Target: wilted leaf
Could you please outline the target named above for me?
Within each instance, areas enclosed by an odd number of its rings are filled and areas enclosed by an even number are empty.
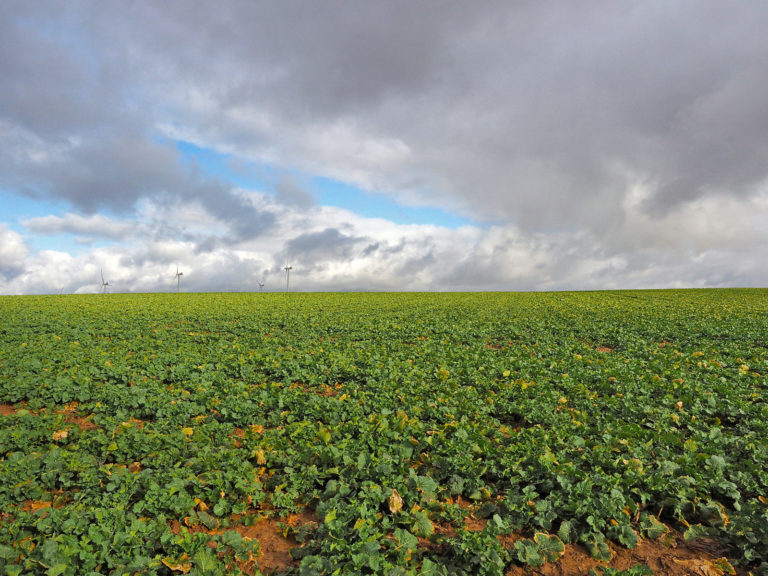
[[[68,430],[70,429],[66,428],[68,429],[64,429],[56,431],[52,433],[52,439],[55,441],[59,441],[67,438],[68,436]]]
[[[176,559],[169,557],[163,558],[162,563],[171,570],[175,572],[180,572],[185,574],[189,572],[192,567],[192,563],[188,561],[189,557],[185,552],[180,558]]]
[[[266,462],[265,454],[262,448],[257,448],[252,451],[251,456],[256,459],[256,463],[258,466],[262,466],[266,465],[267,461]]]
[[[706,560],[692,559],[688,560],[674,559],[675,563],[685,566],[693,574],[704,576],[714,576],[735,575],[736,573],[732,565],[724,558],[720,558],[715,560]]]
[[[213,516],[207,512],[202,510],[197,512],[197,515],[199,519],[207,528],[211,530],[215,529],[219,527],[219,521]]]
[[[393,489],[388,501],[389,511],[394,514],[400,511],[403,506],[403,502],[402,498],[399,494],[396,489]]]

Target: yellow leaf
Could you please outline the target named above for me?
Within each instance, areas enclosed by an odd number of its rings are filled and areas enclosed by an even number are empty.
[[[396,489],[393,489],[392,493],[389,498],[388,503],[389,509],[392,514],[396,513],[400,511],[403,506],[403,502],[402,498],[399,494]]]
[[[190,558],[185,552],[179,559],[175,559],[168,557],[162,559],[162,563],[166,566],[171,570],[176,572],[180,572],[185,574],[189,572],[192,567],[192,563],[186,561]]]
[[[55,441],[66,439],[68,435],[68,429],[64,429],[57,431],[52,434],[52,439]]]
[[[182,434],[183,434],[188,437],[192,435],[193,435],[193,429],[189,427],[183,427],[181,430]]]
[[[267,463],[264,452],[262,448],[256,448],[252,453],[252,457],[256,457],[256,462],[258,466],[263,466]]]
[[[736,573],[735,570],[725,558],[721,558],[713,560],[700,560],[694,559],[688,560],[674,559],[675,562],[684,566],[690,570],[692,574],[699,574],[703,576],[717,576],[732,575]]]

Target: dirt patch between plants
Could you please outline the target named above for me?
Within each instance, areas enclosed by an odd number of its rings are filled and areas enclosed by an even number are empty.
[[[657,540],[642,539],[636,548],[631,550],[611,542],[607,542],[614,557],[608,562],[602,562],[592,557],[584,547],[578,544],[566,545],[564,554],[554,563],[547,563],[540,567],[516,566],[507,571],[506,576],[587,576],[591,568],[605,567],[626,570],[638,564],[646,564],[654,573],[669,576],[724,576],[728,575],[747,576],[750,572],[744,568],[733,568],[727,559],[727,549],[712,539],[699,539],[689,542],[685,541],[681,532],[668,527],[668,533]],[[476,505],[458,496],[454,504],[469,513],[464,519],[465,528],[470,531],[483,531],[489,520],[475,515]],[[498,539],[505,548],[512,549],[516,541],[532,537],[517,533],[499,535]],[[447,538],[453,538],[457,535],[454,527],[449,524],[433,523],[435,533]],[[426,539],[419,539],[421,548],[439,552],[441,547]]]
[[[67,404],[61,409],[56,410],[56,414],[61,414],[65,416],[67,422],[78,426],[79,430],[91,430],[99,428],[91,420],[94,415],[83,416],[77,412],[78,403],[74,401]]]
[[[10,416],[16,413],[17,409],[13,406],[8,404],[0,404],[0,416]]]
[[[98,428],[91,420],[94,415],[89,415],[85,416],[77,412],[78,402],[71,402],[55,410],[54,413],[64,415],[66,423],[77,425],[80,430],[90,430]],[[0,404],[0,416],[11,416],[17,413],[19,410],[24,408],[24,403],[22,403],[22,407],[18,408],[9,404]],[[31,410],[29,413],[36,416],[46,411],[44,408],[39,410]]]
[[[613,349],[609,347],[603,346],[599,346],[595,348],[596,351],[600,353],[607,353],[612,352]]]
[[[600,566],[626,570],[638,564],[645,564],[656,574],[662,574],[666,576],[723,576],[729,574],[745,576],[749,573],[743,568],[733,569],[725,557],[725,551],[716,541],[707,539],[685,542],[679,532],[673,531],[668,535],[658,540],[642,540],[638,546],[631,550],[609,542],[613,558],[608,562],[602,562],[595,559],[581,545],[566,545],[564,555],[557,561],[537,568],[527,567],[512,567],[505,576],[586,576],[590,570]]]
[[[297,565],[291,554],[291,550],[300,544],[290,535],[286,535],[283,525],[295,530],[307,525],[319,522],[318,518],[310,510],[305,510],[297,514],[290,514],[283,518],[264,517],[257,519],[252,525],[246,525],[241,522],[243,516],[233,515],[230,519],[230,527],[209,529],[201,524],[197,525],[187,526],[178,521],[171,521],[171,529],[173,533],[178,534],[183,526],[191,533],[204,532],[210,534],[221,534],[230,530],[235,530],[245,538],[253,539],[259,543],[259,554],[255,561],[239,562],[238,566],[245,574],[253,575],[257,566],[259,571],[265,574],[270,574],[285,571]]]

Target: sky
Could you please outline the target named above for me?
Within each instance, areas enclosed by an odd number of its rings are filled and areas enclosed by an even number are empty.
[[[5,0],[0,3],[0,294],[96,293],[102,290],[102,274],[109,292],[175,291],[177,268],[185,291],[285,291],[285,265],[291,265],[291,291],[401,291],[565,290],[750,286],[768,284],[768,3],[712,0],[627,2],[394,0],[382,1],[87,1]]]

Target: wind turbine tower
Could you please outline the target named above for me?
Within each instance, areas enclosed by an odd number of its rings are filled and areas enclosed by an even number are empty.
[[[101,279],[101,289],[102,293],[106,293],[107,291],[107,287],[111,285],[108,281],[105,281],[103,274],[103,269],[100,269]]]
[[[180,279],[182,275],[183,277],[183,272],[180,272],[177,264],[175,277],[177,282],[177,293],[181,292],[180,291]]]
[[[261,281],[257,281],[258,285],[260,289],[260,292],[263,291],[264,286],[265,284],[263,280],[259,280]]]
[[[284,269],[286,273],[286,291],[290,290],[289,289],[289,284],[290,272],[293,268],[293,267],[287,264],[284,268]]]

